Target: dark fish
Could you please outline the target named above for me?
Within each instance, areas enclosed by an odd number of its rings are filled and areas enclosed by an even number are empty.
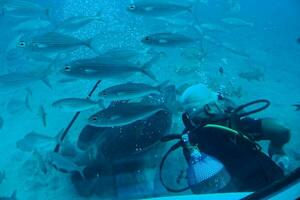
[[[292,105],[297,109],[294,111],[300,111],[300,104],[296,104]]]
[[[5,171],[0,171],[0,184],[3,182],[6,177],[6,175]]]
[[[40,106],[38,111],[38,115],[41,119],[44,126],[45,128],[47,125],[47,114],[44,107],[42,106]]]
[[[297,39],[297,43],[300,44],[300,37],[298,38]]]
[[[38,165],[41,171],[45,174],[47,174],[48,170],[46,163],[43,158],[41,154],[36,150],[34,150],[33,154],[36,158],[38,163]]]
[[[264,75],[263,71],[257,68],[255,69],[253,69],[249,71],[242,72],[238,74],[239,77],[248,80],[246,81],[251,81],[255,80],[256,81],[260,81],[264,79]]]
[[[2,129],[3,128],[4,120],[0,115],[0,129]]]
[[[222,76],[224,73],[224,68],[223,67],[219,67],[219,72]]]

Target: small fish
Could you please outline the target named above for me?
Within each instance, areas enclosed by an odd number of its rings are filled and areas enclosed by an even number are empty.
[[[26,134],[23,138],[17,141],[16,144],[17,148],[25,152],[31,152],[35,150],[40,146],[46,143],[60,143],[59,140],[61,136],[62,132],[60,132],[54,137],[49,136],[42,134],[34,132],[29,132],[31,133]]]
[[[113,103],[107,108],[93,115],[88,119],[88,123],[93,126],[100,127],[111,127],[122,126],[133,123],[133,122],[144,119],[153,115],[159,111],[166,109],[161,105],[156,105],[140,103],[118,102],[117,103]]]
[[[164,32],[162,33],[157,33],[149,35],[143,38],[141,41],[144,44],[152,46],[169,47],[180,46],[184,46],[192,44],[198,41],[194,38],[183,34],[178,33]]]
[[[224,69],[221,65],[221,67],[219,67],[219,72],[222,76],[224,73]]]
[[[38,163],[38,165],[41,171],[45,174],[47,174],[48,170],[47,166],[41,154],[35,149],[33,152],[33,154],[36,158]]]
[[[14,191],[12,195],[9,197],[0,197],[0,200],[17,200],[17,191]]]
[[[227,30],[223,27],[217,24],[204,23],[200,25],[201,28],[208,31],[213,32],[226,32]]]
[[[246,81],[251,81],[255,80],[256,81],[260,81],[264,79],[264,74],[261,70],[257,68],[258,69],[254,69],[250,71],[242,72],[238,74],[239,77],[248,80]]]
[[[6,93],[9,92],[13,92],[18,89],[25,88],[32,85],[32,83],[39,81],[42,81],[47,87],[52,88],[51,84],[49,82],[48,77],[52,72],[52,70],[49,66],[49,68],[42,70],[38,70],[26,72],[14,72],[1,75],[0,76],[0,93],[2,92]]]
[[[224,42],[219,44],[219,45],[225,49],[236,55],[242,56],[243,57],[248,58],[250,57],[249,54],[248,54],[242,50],[241,49],[237,49],[236,47],[229,43]]]
[[[74,172],[79,172],[82,178],[85,178],[83,171],[85,168],[85,166],[78,166],[69,159],[57,153],[53,152],[49,152],[47,156],[48,163],[52,166],[59,170],[63,172],[69,173]]]
[[[141,83],[131,83],[131,82],[123,84],[116,85],[105,89],[99,93],[99,96],[105,99],[116,101],[121,100],[126,100],[143,97],[150,94],[155,93],[161,93],[162,90],[167,86],[168,82],[169,81],[167,81],[155,86],[153,86]]]
[[[29,19],[25,21],[18,24],[12,28],[13,31],[19,33],[21,33],[33,31],[42,29],[46,29],[51,27],[51,22],[47,21],[49,20],[36,19],[29,18]]]
[[[104,108],[103,101],[101,100],[97,101],[93,101],[89,99],[75,98],[63,98],[65,99],[61,99],[54,102],[52,104],[53,107],[61,110],[67,112],[79,112],[99,107]]]
[[[5,171],[0,171],[0,184],[5,180],[6,176],[6,175]]]
[[[44,34],[27,38],[25,37],[21,37],[17,45],[17,47],[25,49],[29,51],[29,52],[48,53],[57,53],[59,52],[72,50],[79,47],[84,46],[89,48],[93,50],[98,54],[97,50],[93,47],[94,39],[97,39],[97,36],[94,38],[86,40],[82,40],[63,34],[55,32],[50,32],[45,34]]]
[[[294,104],[293,106],[296,108],[295,111],[300,111],[300,104]]]
[[[238,27],[253,27],[254,25],[254,24],[243,20],[238,18],[226,18],[222,19],[222,22],[226,24]]]
[[[47,114],[44,107],[43,106],[39,106],[38,115],[41,119],[44,127],[48,126],[47,125]]]
[[[160,56],[158,54],[141,66],[137,64],[129,62],[109,60],[104,60],[97,58],[78,60],[65,65],[63,70],[61,70],[62,73],[68,76],[87,79],[119,79],[124,76],[128,76],[134,74],[132,73],[138,72],[143,74],[147,76],[153,80],[157,80],[156,79],[155,75],[150,72],[149,68],[157,61]]]
[[[3,127],[4,123],[4,119],[0,116],[0,131]]]
[[[300,44],[300,37],[297,38],[297,43]]]
[[[3,16],[18,17],[22,17],[20,18],[26,17],[39,18],[43,18],[47,19],[50,18],[51,14],[51,10],[47,8],[40,8],[42,9],[34,8],[27,8],[9,9],[4,9],[6,8],[2,9],[2,14]]]
[[[0,0],[0,6],[1,8],[14,9],[43,9],[44,7],[37,3],[32,2],[34,1],[22,0]]]
[[[71,17],[65,20],[61,23],[57,25],[56,29],[57,31],[68,32],[72,32],[76,31],[85,26],[95,21],[103,21],[102,13],[98,12],[95,16],[81,16]]]

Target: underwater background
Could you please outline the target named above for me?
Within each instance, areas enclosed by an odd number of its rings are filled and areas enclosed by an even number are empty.
[[[53,107],[53,102],[65,98],[85,98],[97,80],[69,77],[61,72],[64,63],[69,63],[75,60],[95,57],[99,53],[113,49],[134,50],[138,56],[134,63],[147,62],[152,55],[159,54],[161,58],[150,68],[157,81],[138,73],[120,77],[115,80],[102,80],[91,99],[97,101],[100,90],[116,84],[131,82],[141,82],[153,85],[167,81],[176,86],[178,94],[192,84],[203,83],[216,92],[221,91],[239,104],[262,98],[270,100],[272,104],[270,108],[256,115],[258,117],[273,117],[281,121],[291,129],[292,136],[286,150],[291,162],[291,171],[300,165],[300,134],[300,111],[294,105],[300,105],[299,77],[300,73],[300,2],[296,0],[242,0],[238,1],[222,0],[199,1],[193,13],[183,12],[176,17],[165,16],[153,18],[129,12],[127,8],[134,1],[124,0],[105,0],[101,1],[91,0],[38,0],[32,1],[51,12],[45,15],[38,12],[25,13],[24,4],[17,4],[7,9],[5,1],[0,1],[0,6],[3,7],[0,17],[0,118],[0,171],[6,174],[4,179],[0,181],[0,197],[9,196],[17,190],[17,199],[88,199],[77,194],[71,182],[69,174],[60,172],[50,167],[45,174],[41,169],[41,160],[56,146],[55,136],[68,125],[75,112],[63,112]],[[84,41],[94,37],[93,48],[88,48],[84,45],[55,56],[34,51],[34,59],[30,50],[17,47],[20,38],[47,33],[56,29],[57,25],[74,16],[94,16],[100,13],[100,20],[95,20],[75,30],[67,29],[63,33]],[[186,46],[153,47],[141,42],[144,37],[157,32],[179,32],[194,38],[194,42]],[[47,142],[40,146],[38,154],[19,149],[17,143],[30,132],[38,133],[54,138],[51,142]],[[96,112],[98,108],[93,108],[81,113],[69,132],[67,139],[71,144],[75,144],[81,130],[87,123],[87,119]],[[151,185],[151,176],[158,167],[160,158],[166,151],[162,150],[152,149],[145,155],[154,162],[149,176],[140,181]],[[180,133],[183,128],[180,111],[174,117],[169,133]],[[222,20],[229,17],[241,19],[249,24],[239,26],[227,24]],[[181,170],[170,164],[170,173],[176,177]],[[37,77],[45,71],[47,81]],[[110,199],[110,194],[105,194],[100,199]],[[129,198],[140,198],[144,196],[133,195]],[[202,40],[204,35],[214,39]],[[96,195],[87,198],[90,199],[99,199]],[[261,145],[265,148],[267,143],[261,141]],[[181,162],[175,158],[174,164]],[[9,13],[15,9],[21,11]],[[214,41],[224,45],[215,45]],[[197,25],[199,29],[190,28]],[[25,75],[29,77],[17,79]],[[104,106],[109,103],[104,100]],[[50,65],[52,70],[47,71]],[[186,1],[176,0],[181,3]]]

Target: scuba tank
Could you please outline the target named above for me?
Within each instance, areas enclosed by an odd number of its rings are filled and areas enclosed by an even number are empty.
[[[184,134],[182,137],[183,145],[183,152],[187,161],[188,165],[187,172],[187,181],[190,188],[193,193],[198,194],[200,193],[215,192],[221,189],[227,185],[230,180],[230,176],[222,163],[213,157],[203,153],[201,153],[199,149],[195,146],[191,145],[188,134]]]

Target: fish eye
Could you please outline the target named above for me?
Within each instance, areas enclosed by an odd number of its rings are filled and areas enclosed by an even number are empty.
[[[130,10],[133,10],[137,7],[133,4],[132,4],[128,7]]]
[[[145,38],[146,41],[150,41],[150,37],[148,36],[146,37]]]
[[[18,45],[20,47],[25,47],[26,45],[27,44],[23,41],[20,41]]]
[[[93,116],[92,119],[92,121],[97,121],[98,117],[97,119],[97,116]]]
[[[71,71],[71,66],[69,65],[65,65],[65,66],[64,70],[67,71]]]

